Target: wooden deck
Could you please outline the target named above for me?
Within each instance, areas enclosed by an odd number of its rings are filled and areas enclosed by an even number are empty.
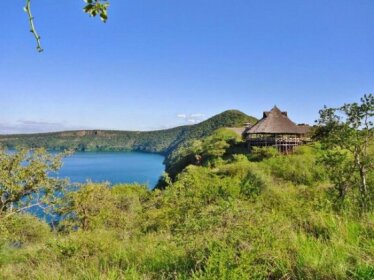
[[[305,143],[302,138],[293,136],[292,137],[276,136],[265,136],[267,137],[261,136],[263,137],[251,137],[247,139],[247,141],[249,149],[253,147],[273,147],[277,148],[279,152],[284,153],[292,153],[294,150],[294,148]]]

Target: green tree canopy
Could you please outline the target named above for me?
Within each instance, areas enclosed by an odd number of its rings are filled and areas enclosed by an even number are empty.
[[[326,151],[322,159],[339,194],[339,199],[344,200],[348,190],[358,191],[360,205],[361,211],[367,211],[372,204],[374,188],[372,180],[374,165],[374,156],[372,148],[374,140],[374,128],[373,124],[374,112],[374,96],[370,94],[361,98],[360,103],[354,103],[346,104],[338,108],[325,108],[320,111],[319,127],[316,131],[315,138],[321,142]]]
[[[56,192],[61,191],[66,185],[66,181],[51,177],[51,173],[56,172],[61,166],[61,159],[65,154],[61,153],[56,155],[49,154],[43,149],[39,149],[31,150],[24,149],[14,152],[8,152],[0,149],[0,218],[10,216],[18,212],[23,211],[32,207],[43,207],[52,206],[57,199]]]

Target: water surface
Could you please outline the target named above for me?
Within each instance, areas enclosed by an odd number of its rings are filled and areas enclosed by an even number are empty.
[[[153,188],[164,171],[164,167],[163,163],[164,157],[157,154],[153,154],[137,152],[77,152],[63,160],[63,165],[58,174],[58,177],[65,178],[69,178],[71,182],[78,182],[82,183],[88,180],[95,182],[110,182],[111,184],[124,183],[136,183],[147,184],[149,188]]]

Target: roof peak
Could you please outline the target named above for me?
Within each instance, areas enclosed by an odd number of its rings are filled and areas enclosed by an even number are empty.
[[[254,126],[250,130],[250,134],[290,134],[300,134],[297,125],[289,119],[286,111],[281,111],[276,105],[269,111],[265,111],[263,114],[263,118]]]
[[[288,117],[288,115],[287,111],[281,111],[275,104],[274,107],[269,111],[264,111],[263,114],[263,118],[266,118],[270,116],[268,115],[282,115],[286,117]]]

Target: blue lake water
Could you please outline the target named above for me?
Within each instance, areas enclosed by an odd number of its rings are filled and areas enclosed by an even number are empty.
[[[71,182],[75,182],[82,183],[88,180],[95,182],[108,182],[112,184],[123,183],[136,183],[147,184],[149,188],[153,188],[164,171],[164,167],[163,163],[164,157],[158,154],[154,154],[135,152],[77,152],[63,160],[63,165],[57,176],[61,178],[69,178]]]

